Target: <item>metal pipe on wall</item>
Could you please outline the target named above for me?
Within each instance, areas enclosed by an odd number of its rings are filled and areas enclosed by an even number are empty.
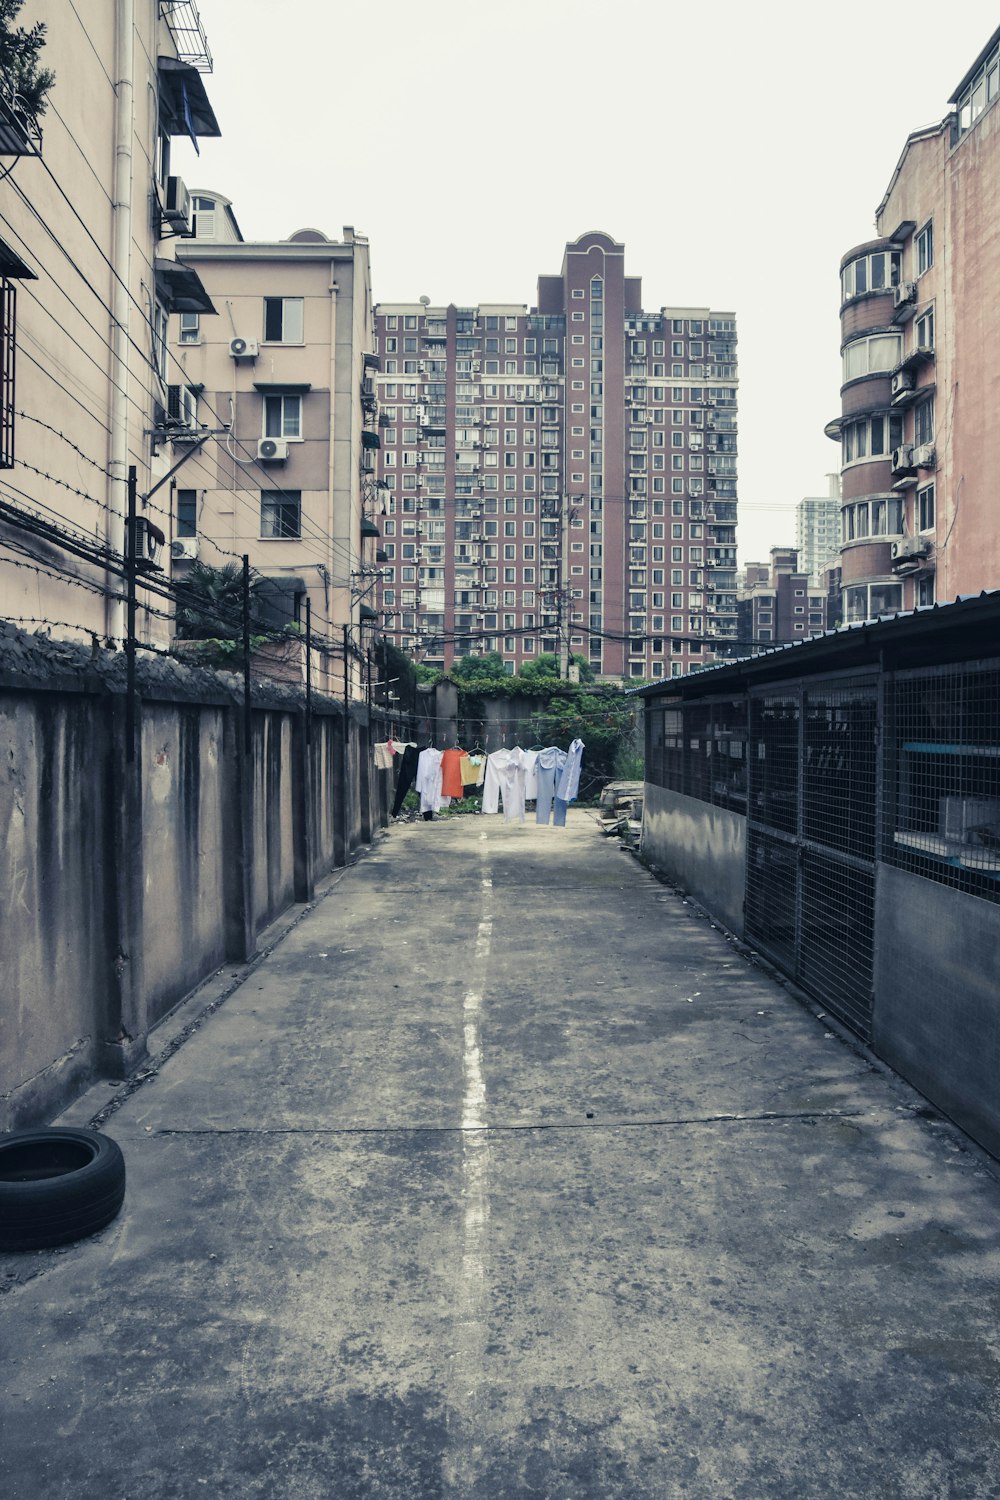
[[[128,455],[129,349],[130,276],[132,233],[132,189],[134,121],[134,56],[135,0],[116,0],[115,162],[113,211],[111,307],[112,329],[108,503],[106,534],[111,551],[123,556],[126,547],[124,503],[126,494]],[[125,604],[119,597],[110,597],[106,603],[106,634],[116,642],[125,640]]]

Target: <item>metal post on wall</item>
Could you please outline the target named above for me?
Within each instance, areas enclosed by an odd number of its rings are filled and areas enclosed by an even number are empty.
[[[343,627],[343,659],[344,669],[342,734],[341,793],[341,812],[343,836],[344,861],[345,865],[349,862],[350,846],[349,791],[348,784],[349,738],[349,627],[346,623]]]
[[[345,624],[343,627],[343,651],[344,673],[344,682],[343,691],[345,714],[347,713],[349,701],[349,626]]]
[[[242,556],[242,636],[244,687],[244,754],[249,756],[252,748],[251,719],[251,661],[250,638],[250,563],[248,553]]]
[[[135,759],[136,711],[136,572],[137,470],[135,465],[129,467],[127,485],[127,515],[125,541],[126,611],[125,649],[126,653],[126,698],[125,713],[126,761],[131,764]]]
[[[307,595],[305,603],[306,613],[305,631],[306,653],[305,700],[306,721],[305,726],[305,736],[307,745],[311,743],[312,692],[312,675],[311,668],[312,646],[311,621],[311,601]]]

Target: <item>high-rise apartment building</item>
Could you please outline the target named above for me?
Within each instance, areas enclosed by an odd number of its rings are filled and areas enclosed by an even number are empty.
[[[914,131],[907,140],[876,216],[877,238],[853,247],[841,260],[842,413],[825,430],[842,448],[842,572],[845,621],[860,620],[1000,585],[1000,537],[994,497],[1000,458],[1000,431],[995,420],[998,378],[996,351],[1000,334],[1000,243],[995,222],[1000,179],[1000,29],[990,39],[952,95],[950,111],[939,124]]]
[[[840,477],[836,472],[828,476],[829,493],[824,497],[806,496],[796,506],[796,548],[801,569],[814,584],[818,584],[824,572],[830,567],[838,564],[841,546]]]
[[[384,568],[379,611],[389,637],[443,668],[470,651],[498,650],[512,673],[542,652],[583,654],[600,676],[646,679],[678,675],[710,659],[736,635],[737,379],[735,318],[731,312],[673,307],[642,311],[641,278],[625,275],[624,246],[595,231],[567,245],[560,274],[539,277],[536,305],[381,303],[376,310]]]

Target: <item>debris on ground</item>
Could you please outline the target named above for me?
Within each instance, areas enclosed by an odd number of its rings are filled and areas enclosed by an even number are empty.
[[[641,835],[644,785],[639,781],[615,781],[607,784],[601,793],[598,814],[601,828],[606,835],[620,837],[624,848],[638,847]]]

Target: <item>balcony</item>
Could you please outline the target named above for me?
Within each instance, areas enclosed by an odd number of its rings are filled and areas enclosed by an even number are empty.
[[[160,0],[159,11],[172,40],[178,60],[194,68],[199,72],[213,72],[213,61],[206,34],[195,0]]]
[[[29,155],[41,156],[42,133],[36,119],[24,110],[17,96],[6,96],[0,92],[0,157],[17,157]]]

